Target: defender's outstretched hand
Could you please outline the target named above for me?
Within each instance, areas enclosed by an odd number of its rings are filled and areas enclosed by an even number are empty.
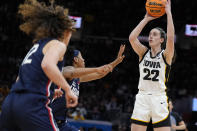
[[[125,57],[125,55],[123,55],[125,49],[125,45],[122,44],[120,47],[117,57],[114,61],[109,64],[108,63],[108,68],[110,69],[111,73],[112,71],[118,64],[122,62]]]
[[[125,56],[123,54],[125,49],[125,45],[121,45],[118,53],[117,59],[120,64],[123,60]]]

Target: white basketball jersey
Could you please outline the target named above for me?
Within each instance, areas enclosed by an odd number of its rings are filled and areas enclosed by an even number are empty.
[[[139,64],[140,76],[138,88],[140,91],[151,92],[162,92],[166,90],[166,82],[168,81],[168,77],[170,69],[170,67],[166,62],[163,55],[163,50],[154,57],[151,56],[151,51],[149,50],[147,50]]]

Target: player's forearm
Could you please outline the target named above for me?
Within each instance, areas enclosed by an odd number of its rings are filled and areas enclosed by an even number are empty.
[[[109,64],[113,67],[111,68],[114,68],[120,63],[122,62],[117,59],[119,58],[116,59],[112,62]]]
[[[80,82],[87,82],[95,80],[100,79],[107,75],[109,73],[103,74],[96,73],[93,73],[80,77]]]
[[[97,70],[97,68],[75,68],[75,71],[73,73],[73,77],[77,77],[78,78],[84,75],[90,74],[96,72]]]
[[[47,63],[49,64],[44,63],[46,64],[42,64],[42,68],[45,73],[50,80],[54,82],[54,83],[60,87],[65,91],[67,91],[70,87],[67,82],[64,78],[62,74],[59,70],[57,66],[52,64]]]
[[[97,68],[75,68],[71,70],[68,71],[65,67],[63,70],[63,74],[65,77],[74,78],[80,78],[82,76],[93,73],[97,71]]]
[[[173,20],[171,12],[168,12],[167,15],[167,42],[166,49],[168,49],[172,51],[174,50],[174,33],[175,35]]]
[[[134,30],[130,33],[129,40],[131,43],[132,45],[133,41],[135,41],[143,29],[144,27],[148,22],[148,20],[144,18],[137,26]]]
[[[93,75],[92,79],[93,78],[92,80],[95,80],[100,79],[106,76],[109,72],[108,73],[102,74],[96,73],[92,73]]]
[[[186,125],[185,124],[183,125],[176,126],[176,130],[185,130],[186,129]]]

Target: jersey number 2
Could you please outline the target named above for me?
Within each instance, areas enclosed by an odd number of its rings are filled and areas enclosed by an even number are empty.
[[[144,68],[143,72],[144,70],[144,73],[147,73],[144,77],[143,79],[146,80],[158,81],[160,80],[156,78],[159,76],[159,71],[157,70],[150,70],[152,71],[148,70],[150,69]],[[151,79],[150,75],[153,74],[154,75]]]
[[[39,44],[35,44],[30,50],[24,59],[22,63],[22,65],[26,64],[30,64],[32,61],[33,60],[28,58],[32,55],[32,54],[36,52],[39,46]]]

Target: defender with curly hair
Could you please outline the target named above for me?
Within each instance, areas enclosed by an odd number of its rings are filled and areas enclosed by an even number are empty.
[[[64,61],[63,61],[66,50],[70,39],[72,35],[73,28],[73,24],[72,20],[68,17],[68,13],[63,7],[56,5],[52,2],[49,6],[44,3],[41,3],[35,0],[26,0],[23,4],[19,5],[18,14],[23,18],[21,19],[25,22],[20,25],[20,29],[28,35],[33,36],[33,41],[34,45],[27,54],[22,63],[20,67],[18,77],[16,81],[12,86],[11,91],[5,100],[2,107],[2,112],[0,118],[0,130],[3,131],[57,131],[59,130],[53,118],[53,114],[49,105],[51,98],[51,94],[53,94],[53,89],[50,88],[51,84],[53,83],[62,88],[66,92],[65,96],[67,103],[67,107],[73,107],[77,105],[77,97],[72,93],[71,88],[65,79],[60,71],[62,69]]]

